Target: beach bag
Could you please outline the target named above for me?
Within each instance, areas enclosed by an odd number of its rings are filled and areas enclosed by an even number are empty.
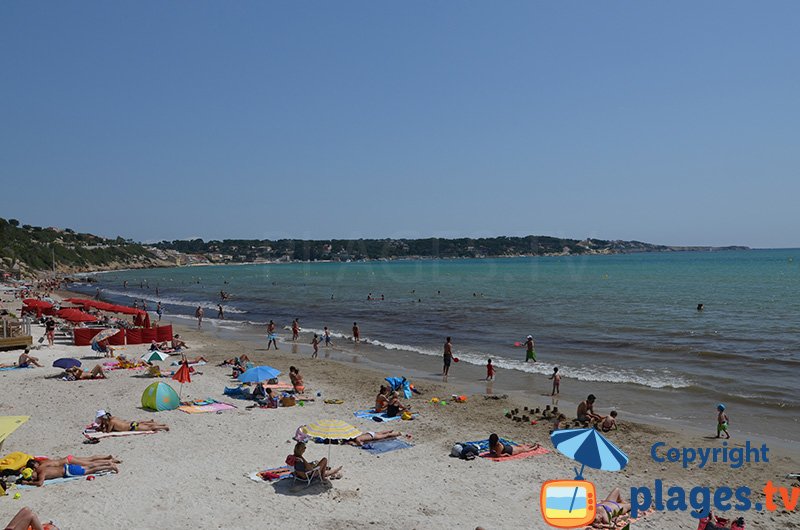
[[[451,450],[451,456],[454,457],[460,458],[463,450],[463,446],[460,444],[454,444]]]
[[[302,426],[297,428],[296,432],[293,438],[296,441],[301,443],[305,443],[309,440],[309,436],[303,431]]]
[[[289,407],[294,406],[296,405],[296,401],[294,397],[284,397],[280,399],[281,403],[281,407]]]

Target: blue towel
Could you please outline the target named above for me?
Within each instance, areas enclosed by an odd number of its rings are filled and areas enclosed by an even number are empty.
[[[31,366],[22,367],[16,366],[12,366],[10,367],[6,367],[0,368],[0,371],[5,371],[18,369],[29,368],[34,368]]]
[[[370,419],[376,421],[384,421],[382,422],[397,420],[401,419],[401,416],[398,414],[397,416],[391,417],[386,416],[386,413],[375,413],[369,410],[360,410],[354,412],[354,416],[358,418],[365,419]],[[376,417],[379,420],[375,420]]]
[[[104,476],[102,475],[110,474],[110,472],[101,472],[101,473],[72,477],[63,477],[45,480],[42,486],[57,484],[66,482],[70,482],[76,480],[86,480],[86,478],[90,476],[95,477]],[[20,484],[16,486],[19,489],[36,489],[38,486]]]
[[[485,452],[489,450],[489,439],[482,440],[469,442],[460,443],[460,445],[465,445],[469,444],[478,448],[479,452]],[[517,443],[500,437],[499,441],[500,443],[509,445],[514,446],[518,445]]]
[[[403,440],[396,438],[392,439],[380,440],[362,445],[362,448],[372,454],[379,454],[412,447],[414,446]]]

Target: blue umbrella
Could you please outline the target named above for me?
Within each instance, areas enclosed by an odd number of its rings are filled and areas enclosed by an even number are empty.
[[[73,367],[77,367],[81,366],[81,362],[79,360],[72,358],[61,358],[54,361],[52,366],[58,368],[65,369],[65,370]]]
[[[618,471],[625,467],[629,460],[628,456],[604,437],[596,429],[587,428],[585,429],[567,429],[554,431],[551,435],[551,439],[556,449],[566,456],[581,463],[581,470],[576,472],[576,480],[583,480],[582,474],[585,466],[606,471]],[[578,488],[576,488],[570,507],[571,512]]]
[[[242,382],[259,382],[277,378],[280,373],[280,371],[268,366],[258,366],[245,371],[239,375],[238,380]]]

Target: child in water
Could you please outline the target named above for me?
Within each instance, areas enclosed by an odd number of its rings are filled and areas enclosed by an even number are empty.
[[[730,439],[730,435],[728,432],[728,426],[729,418],[725,412],[725,408],[726,408],[724,404],[718,404],[717,408],[718,412],[717,438],[721,437],[722,432],[724,432],[726,436],[726,439]]]
[[[495,370],[493,364],[492,366],[492,362],[491,358],[489,358],[486,367],[487,371],[487,375],[486,380],[489,381],[493,381],[494,377]]]
[[[560,393],[560,381],[561,377],[558,373],[558,367],[554,367],[553,372],[549,379],[553,380],[553,389],[551,395],[555,395]]]

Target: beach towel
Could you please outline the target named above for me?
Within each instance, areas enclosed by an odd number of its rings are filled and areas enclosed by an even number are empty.
[[[200,362],[193,363],[189,363],[189,366],[192,367],[206,365],[206,362],[202,361],[198,361]],[[173,361],[170,366],[179,366],[183,363],[180,361]]]
[[[23,367],[17,366],[12,366],[8,367],[4,367],[0,368],[0,371],[6,371],[20,369],[31,368],[35,368],[32,366],[27,366]]]
[[[177,408],[184,412],[192,414],[199,413],[221,412],[221,411],[234,409],[237,408],[233,405],[225,403],[214,402],[214,403],[199,405],[182,405]]]
[[[516,460],[549,453],[550,451],[542,447],[538,447],[538,448],[528,451],[513,455],[509,455],[498,457],[490,456],[488,451],[479,454],[480,457],[485,458],[492,461],[499,462],[511,460]]]
[[[381,413],[376,413],[372,410],[359,410],[354,412],[354,416],[358,418],[363,419],[373,420],[377,418],[381,421],[389,421],[398,420],[402,418],[399,414],[393,417],[388,417],[385,412]]]
[[[394,438],[392,439],[380,440],[364,444],[361,448],[372,454],[380,454],[407,448],[413,447],[413,445],[399,438]]]
[[[58,484],[67,482],[71,482],[77,480],[85,480],[89,477],[98,477],[107,475],[113,472],[108,471],[106,472],[98,472],[100,473],[71,477],[63,477],[46,480],[44,481],[43,486]],[[38,486],[20,484],[16,486],[19,489],[36,489]]]
[[[261,471],[255,471],[247,474],[246,476],[255,482],[264,483],[279,481],[292,476],[292,469],[286,466],[269,469]]]
[[[465,442],[460,445],[468,444],[473,446],[477,448],[480,453],[486,453],[489,449],[489,439],[484,439],[486,440],[481,440],[469,442]],[[500,438],[499,442],[505,445],[510,445],[515,446],[519,445],[516,442],[502,438]]]
[[[292,384],[290,383],[283,382],[279,382],[275,384],[267,384],[263,387],[268,388],[274,390],[293,390],[294,388]]]
[[[134,435],[138,435],[155,434],[157,431],[132,431],[114,432],[106,433],[89,429],[83,431],[84,436],[89,439],[100,439],[110,437],[117,437]]]
[[[11,435],[14,431],[29,420],[31,416],[0,416],[0,446],[4,442],[7,437]]]

